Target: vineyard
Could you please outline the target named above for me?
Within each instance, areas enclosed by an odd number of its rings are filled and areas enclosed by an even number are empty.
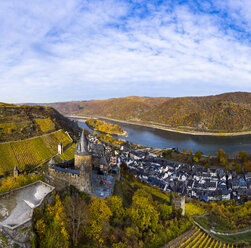
[[[51,119],[49,118],[45,118],[47,119],[35,119],[36,122],[39,126],[42,132],[46,133],[47,132],[56,130],[55,129],[55,125]]]
[[[194,226],[190,231],[171,242],[165,247],[168,248],[232,248],[237,246],[217,240],[212,237],[205,232],[200,229],[196,226]]]
[[[28,168],[32,168],[37,165],[47,160],[51,157],[57,153],[57,147],[60,140],[63,144],[63,146],[69,145],[72,141],[68,135],[64,131],[60,130],[53,133],[33,138],[15,142],[4,143],[0,143],[0,174],[3,174],[8,171],[12,171],[16,164],[20,170],[24,170]]]
[[[62,160],[64,160],[68,161],[74,158],[74,151],[76,147],[76,144],[73,144],[72,146],[65,151],[64,152],[62,155],[59,155]]]

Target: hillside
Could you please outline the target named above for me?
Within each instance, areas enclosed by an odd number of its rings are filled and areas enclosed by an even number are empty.
[[[62,129],[69,132],[72,137],[77,136],[78,132],[77,128],[73,122],[66,118],[53,108],[49,107],[38,106],[18,105],[14,105],[10,104],[0,103],[0,142],[22,140],[33,137],[53,132],[57,130]]]
[[[104,100],[96,100],[77,102],[71,102],[53,103],[48,105],[53,107],[63,114],[67,115],[72,114],[94,115],[103,116],[111,118],[126,120],[133,118],[134,119],[140,118],[143,113],[160,104],[166,101],[169,98],[165,98],[157,97],[158,98],[150,97],[135,97],[134,96],[130,97],[115,98]]]
[[[72,143],[72,140],[67,133],[61,130],[55,132],[37,137],[32,138],[19,141],[0,143],[0,175],[8,174],[8,172],[12,172],[15,165],[19,167],[17,168],[22,172],[26,171],[35,167],[41,163],[49,159],[53,156],[57,154],[58,143],[62,141],[63,147],[66,147]]]
[[[49,105],[54,107],[60,112],[67,115],[84,115],[99,116],[121,120],[134,121],[152,123],[158,123],[168,127],[183,130],[192,130],[206,132],[228,132],[251,131],[251,93],[243,92],[236,92],[234,93],[227,93],[214,96],[196,97],[163,98],[143,97],[128,97],[103,100],[96,100],[77,102],[54,103]]]

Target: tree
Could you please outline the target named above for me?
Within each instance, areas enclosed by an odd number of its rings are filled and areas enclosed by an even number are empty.
[[[108,197],[107,201],[107,205],[108,205],[111,211],[113,216],[111,217],[119,219],[123,219],[123,218],[125,215],[125,211],[123,207],[123,201],[121,197],[117,196],[110,196],[112,197]]]
[[[244,164],[244,168],[245,172],[251,172],[251,162],[245,162]]]
[[[48,205],[45,210],[45,212],[42,216],[42,217],[36,220],[35,225],[35,229],[38,235],[40,247],[55,248],[68,248],[69,246],[69,237],[70,239],[67,229],[66,220],[66,216],[64,207],[58,195],[56,195],[55,200],[55,204],[53,205]]]
[[[192,155],[193,155],[192,149],[189,149],[189,154]]]
[[[199,162],[199,160],[200,160],[202,156],[202,152],[198,151],[196,151],[193,157],[193,159],[195,162]]]
[[[150,230],[155,231],[157,227],[159,218],[159,214],[157,210],[155,208],[152,202],[151,196],[145,192],[144,194],[141,190],[137,190],[134,195],[132,199],[132,204],[130,208],[128,210],[128,214],[130,217],[132,221],[142,232]]]
[[[170,206],[166,204],[159,204],[159,209],[160,215],[162,220],[168,220],[170,218],[172,211],[172,206]]]
[[[241,173],[242,171],[242,169],[241,164],[237,163],[235,168],[237,173]]]
[[[102,199],[97,197],[93,197],[90,204],[89,203],[89,208],[90,218],[91,218],[89,227],[87,230],[87,235],[92,239],[94,243],[97,243],[102,244],[104,241],[104,237],[107,232],[108,232],[109,228],[109,219],[111,218],[112,214],[112,213],[110,209],[107,205],[105,201],[105,200]]]
[[[227,164],[226,163],[228,162],[229,155],[225,153],[226,152],[222,149],[219,149],[216,153],[217,158],[218,162],[220,162],[223,166]]]
[[[80,230],[86,227],[89,221],[89,214],[88,207],[84,200],[83,200],[79,197],[71,197],[67,196],[64,202],[65,210],[67,214],[67,220],[69,227],[70,225],[72,241],[74,246],[77,246],[79,237],[80,235]]]
[[[239,152],[239,157],[241,162],[243,163],[248,161],[248,155],[246,151],[243,151]]]

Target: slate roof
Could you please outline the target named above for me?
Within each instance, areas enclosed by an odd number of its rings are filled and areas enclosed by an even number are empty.
[[[52,165],[52,168],[58,171],[63,172],[75,174],[79,175],[80,174],[79,170],[76,170],[68,168],[62,168],[54,165],[53,167]]]
[[[83,131],[82,132],[79,142],[78,142],[74,153],[77,155],[81,155],[79,156],[83,155],[81,156],[89,155],[88,146],[88,142],[85,135]]]

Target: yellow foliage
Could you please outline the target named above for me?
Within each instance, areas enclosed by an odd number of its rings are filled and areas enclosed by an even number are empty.
[[[37,232],[39,235],[40,239],[43,238],[46,232],[46,225],[43,219],[39,219],[37,222],[36,221],[35,228]]]
[[[90,128],[96,129],[96,130],[104,133],[108,133],[113,134],[120,135],[124,133],[124,130],[116,124],[108,123],[110,122],[103,121],[96,119],[88,119],[87,118],[86,123]]]
[[[185,206],[185,211],[187,216],[200,215],[204,214],[205,212],[206,214],[206,210],[197,205],[196,205],[192,203],[186,203]]]
[[[111,218],[112,214],[111,210],[110,209],[107,205],[105,200],[102,199],[97,197],[93,197],[91,202],[89,206],[89,210],[91,219],[89,228],[88,229],[88,236],[95,242],[99,242],[102,237],[104,227],[109,224],[109,219]]]
[[[0,193],[2,193],[7,192],[16,188],[21,187],[28,184],[32,183],[40,179],[41,178],[37,175],[32,174],[28,175],[19,175],[16,179],[12,176],[8,177],[2,181],[2,183],[0,187]]]

